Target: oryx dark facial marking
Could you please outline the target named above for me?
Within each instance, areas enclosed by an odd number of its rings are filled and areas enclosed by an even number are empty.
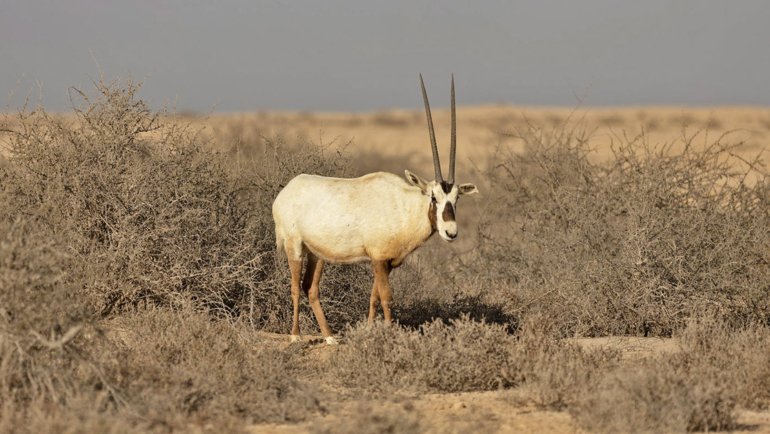
[[[455,221],[455,217],[454,208],[453,204],[448,202],[446,204],[442,213],[442,220],[445,222],[451,222]]]

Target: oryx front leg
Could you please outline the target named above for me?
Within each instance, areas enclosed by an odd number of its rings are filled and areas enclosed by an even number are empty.
[[[370,298],[370,302],[368,318],[368,325],[372,325],[376,317],[376,313],[377,307],[379,300],[379,294],[377,281],[375,277],[372,290]]]
[[[303,289],[307,294],[310,304],[318,323],[327,344],[337,344],[336,340],[333,336],[330,328],[327,322],[322,308],[320,302],[320,281],[323,270],[324,262],[320,259],[311,253],[307,254],[307,267],[303,283]]]
[[[390,306],[392,298],[391,290],[389,284],[389,274],[392,268],[388,260],[385,261],[374,261],[372,262],[375,278],[375,286],[379,295],[379,300],[382,306],[385,322],[390,323],[392,319]],[[371,317],[371,309],[370,311],[370,319]]]
[[[300,278],[302,265],[302,261],[289,259],[288,261],[291,274],[291,294],[293,305],[293,315],[291,335],[291,342],[296,342],[301,341],[299,325],[299,312],[300,290]]]

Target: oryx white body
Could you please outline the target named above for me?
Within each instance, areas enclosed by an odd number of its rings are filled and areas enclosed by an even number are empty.
[[[458,233],[455,218],[456,203],[460,195],[476,193],[476,187],[472,184],[454,185],[456,134],[454,84],[452,79],[452,125],[449,178],[446,182],[442,176],[427,94],[420,76],[431,141],[436,179],[430,182],[406,170],[405,178],[382,172],[372,173],[358,178],[346,179],[303,174],[292,179],[277,196],[272,207],[277,245],[286,252],[291,275],[291,293],[293,304],[292,341],[299,339],[299,307],[300,289],[307,294],[322,333],[328,343],[335,343],[320,303],[319,288],[324,262],[343,263],[371,261],[375,277],[370,299],[369,322],[374,321],[378,302],[382,306],[385,322],[391,321],[389,275],[393,268],[398,267],[408,255],[421,245],[436,231],[446,241],[453,241]],[[307,258],[304,278],[301,279],[303,260]]]
[[[292,179],[278,195],[273,205],[277,241],[286,251],[290,259],[301,260],[304,253],[308,251],[324,261],[339,263],[353,263],[367,260],[388,261],[391,266],[398,266],[408,254],[424,243],[433,232],[428,215],[430,203],[419,187],[408,184],[404,178],[388,173],[379,172],[352,179],[334,178],[303,174]]]

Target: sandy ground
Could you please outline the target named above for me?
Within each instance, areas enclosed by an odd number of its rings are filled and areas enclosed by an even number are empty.
[[[650,144],[674,142],[695,135],[694,145],[702,146],[723,136],[731,143],[743,143],[739,152],[745,156],[753,156],[770,143],[770,108],[752,107],[714,107],[698,108],[676,107],[623,107],[601,108],[521,107],[505,105],[458,106],[458,164],[467,169],[484,166],[499,147],[515,151],[525,146],[522,137],[533,131],[551,132],[564,130],[587,136],[599,159],[610,157],[612,144],[643,133]],[[313,143],[349,144],[347,149],[363,172],[380,169],[402,172],[404,166],[428,174],[432,172],[427,128],[423,110],[393,110],[368,113],[318,113],[272,112],[215,114],[205,117],[187,118],[193,125],[206,126],[206,131],[221,142],[233,142],[235,136],[246,142],[279,135],[289,138],[303,137]],[[443,156],[448,152],[450,125],[449,111],[438,106],[432,109],[438,144]]]
[[[376,404],[385,411],[390,407],[392,411],[405,406],[420,414],[421,427],[428,433],[493,433],[497,432],[508,433],[578,433],[585,432],[574,426],[568,413],[540,410],[532,406],[512,404],[509,392],[477,392],[456,394],[426,395],[402,402],[383,402]],[[355,402],[347,402],[334,409],[330,414],[316,420],[297,425],[259,425],[252,428],[254,433],[288,434],[310,432],[315,425],[331,426],[347,417],[351,416],[357,407]]]
[[[588,432],[577,427],[568,413],[564,412],[544,410],[527,404],[517,404],[510,396],[511,392],[480,392],[453,394],[426,395],[407,402],[420,414],[421,428],[425,426],[425,432],[433,434],[450,433],[550,433],[554,434],[581,433]],[[347,402],[324,417],[298,425],[280,425],[274,424],[253,426],[251,432],[269,434],[290,434],[311,432],[314,426],[322,424],[331,426],[352,414],[356,408],[355,403]],[[739,411],[738,428],[729,432],[751,434],[770,433],[770,412]],[[379,404],[387,407],[404,407],[403,403],[385,402]]]
[[[743,143],[738,153],[748,159],[760,153],[770,142],[770,108],[736,107],[692,108],[657,107],[598,108],[584,109],[495,106],[458,107],[458,179],[476,182],[472,169],[487,167],[499,149],[516,152],[525,145],[520,135],[527,131],[585,131],[598,159],[610,157],[613,142],[645,132],[648,143],[667,143],[695,135],[694,145],[703,146],[723,136],[731,143]],[[371,113],[308,113],[286,112],[240,113],[182,116],[176,118],[207,134],[216,146],[237,147],[241,143],[262,143],[265,137],[285,136],[289,141],[301,136],[312,142],[336,147],[348,143],[346,148],[358,173],[380,170],[402,173],[405,167],[428,176],[433,172],[423,110],[391,110]],[[420,415],[421,426],[434,433],[501,432],[581,433],[568,413],[542,410],[527,403],[525,390],[505,390],[479,393],[433,394],[373,402],[382,408],[406,406]],[[676,342],[670,339],[623,337],[576,339],[577,343],[587,348],[609,347],[618,348],[628,362],[664,352],[678,351]],[[252,426],[254,433],[301,433],[310,431],[320,424],[331,426],[360,410],[359,403],[350,396],[329,403],[327,414],[301,424]],[[740,411],[738,432],[755,433],[770,433],[770,412]],[[449,112],[436,105],[433,115],[442,156],[448,152]],[[308,350],[308,357],[323,360],[336,348],[316,344]],[[279,345],[288,344],[287,336],[264,335]],[[0,133],[0,157],[9,137]],[[13,120],[6,117],[0,126],[13,128]]]
[[[681,138],[694,136],[693,145],[702,147],[722,137],[730,143],[742,143],[737,153],[746,158],[753,158],[770,143],[770,107],[618,107],[596,108],[534,107],[503,105],[458,106],[458,178],[471,177],[472,168],[487,168],[498,150],[517,152],[525,146],[523,136],[531,137],[531,132],[550,134],[562,132],[588,137],[597,159],[605,159],[611,157],[613,143],[630,140],[642,133],[649,144],[676,143],[674,149],[682,146]],[[260,112],[198,114],[177,114],[172,119],[189,126],[211,139],[214,146],[231,148],[246,144],[261,144],[268,138],[284,137],[290,143],[297,139],[334,148],[344,147],[357,173],[385,170],[401,174],[405,168],[427,175],[433,172],[424,110],[394,110],[356,113],[266,111]],[[433,115],[438,143],[445,167],[447,160],[450,126],[449,110],[435,103]],[[7,153],[8,137],[2,130],[13,129],[16,121],[13,113],[0,114],[0,155]]]
[[[311,432],[319,426],[334,427],[362,410],[361,402],[365,402],[370,406],[362,408],[376,408],[382,411],[402,411],[406,409],[419,415],[420,427],[428,433],[581,433],[587,432],[578,427],[568,412],[546,410],[533,405],[528,401],[526,388],[496,391],[414,395],[385,400],[357,399],[350,397],[328,404],[327,413],[300,424],[265,424],[252,426],[251,431],[255,433],[274,434],[290,434]],[[631,363],[642,358],[679,351],[676,339],[613,336],[598,338],[580,338],[572,341],[587,349],[607,348],[620,350],[624,362]],[[770,411],[761,412],[738,410],[738,428],[733,433],[770,433]],[[322,360],[330,356],[337,347],[324,345],[320,336],[312,336],[302,338],[315,344],[309,347],[308,355],[311,359]],[[261,333],[264,338],[277,345],[288,345],[288,337],[284,335]]]

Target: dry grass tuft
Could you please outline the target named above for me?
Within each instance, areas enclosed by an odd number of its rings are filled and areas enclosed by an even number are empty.
[[[107,376],[119,380],[115,387],[129,397],[133,410],[160,423],[171,426],[188,418],[203,421],[242,423],[300,421],[322,410],[317,392],[310,386],[296,379],[301,372],[299,359],[300,353],[294,349],[280,350],[258,340],[250,329],[220,321],[212,322],[208,314],[185,311],[171,313],[165,310],[152,309],[125,315],[111,325],[115,335],[111,340],[115,347],[100,361]]]
[[[25,432],[48,432],[97,430],[170,432],[188,429],[192,426],[213,426],[235,430],[247,423],[299,421],[323,411],[315,388],[297,379],[300,369],[299,352],[272,348],[256,341],[250,329],[222,322],[212,322],[209,314],[187,311],[171,312],[165,309],[151,309],[125,314],[106,328],[83,328],[74,334],[54,335],[55,340],[4,331],[0,336],[0,393],[3,403],[1,420],[8,421],[1,432],[18,432],[17,427],[27,427]]]
[[[723,385],[728,385],[732,398],[740,405],[745,408],[761,410],[770,408],[770,354],[767,350],[770,346],[770,328],[766,325],[756,323],[737,328],[732,326],[713,314],[702,314],[690,320],[680,336],[682,348],[681,363],[699,377],[714,377]]]
[[[513,338],[503,326],[474,322],[466,317],[446,323],[435,321],[421,326],[419,330],[411,330],[395,325],[376,324],[372,327],[360,326],[349,329],[345,336],[346,344],[339,349],[332,358],[329,367],[331,375],[351,387],[359,387],[379,391],[410,390],[455,392],[459,391],[490,390],[511,385],[515,368],[512,352]]]
[[[675,360],[656,360],[634,368],[616,369],[597,381],[584,397],[570,408],[570,412],[580,425],[591,431],[600,432],[671,432],[729,430],[735,426],[735,402],[727,386],[714,377],[702,376],[688,371]]]
[[[608,375],[599,376],[584,389],[584,399],[575,402],[569,410],[582,426],[592,431],[611,432],[668,432],[730,430],[736,427],[736,407],[755,409],[766,409],[770,400],[770,356],[766,350],[770,341],[770,328],[756,324],[736,329],[712,313],[704,313],[690,320],[680,336],[681,352],[640,362],[639,364],[610,370]]]
[[[555,338],[553,324],[545,317],[530,319],[520,330],[515,352],[518,363],[519,382],[524,384],[530,398],[537,406],[560,410],[568,408],[583,399],[587,389],[608,370],[617,365],[621,355],[616,351],[605,349],[586,350],[573,343]]]

